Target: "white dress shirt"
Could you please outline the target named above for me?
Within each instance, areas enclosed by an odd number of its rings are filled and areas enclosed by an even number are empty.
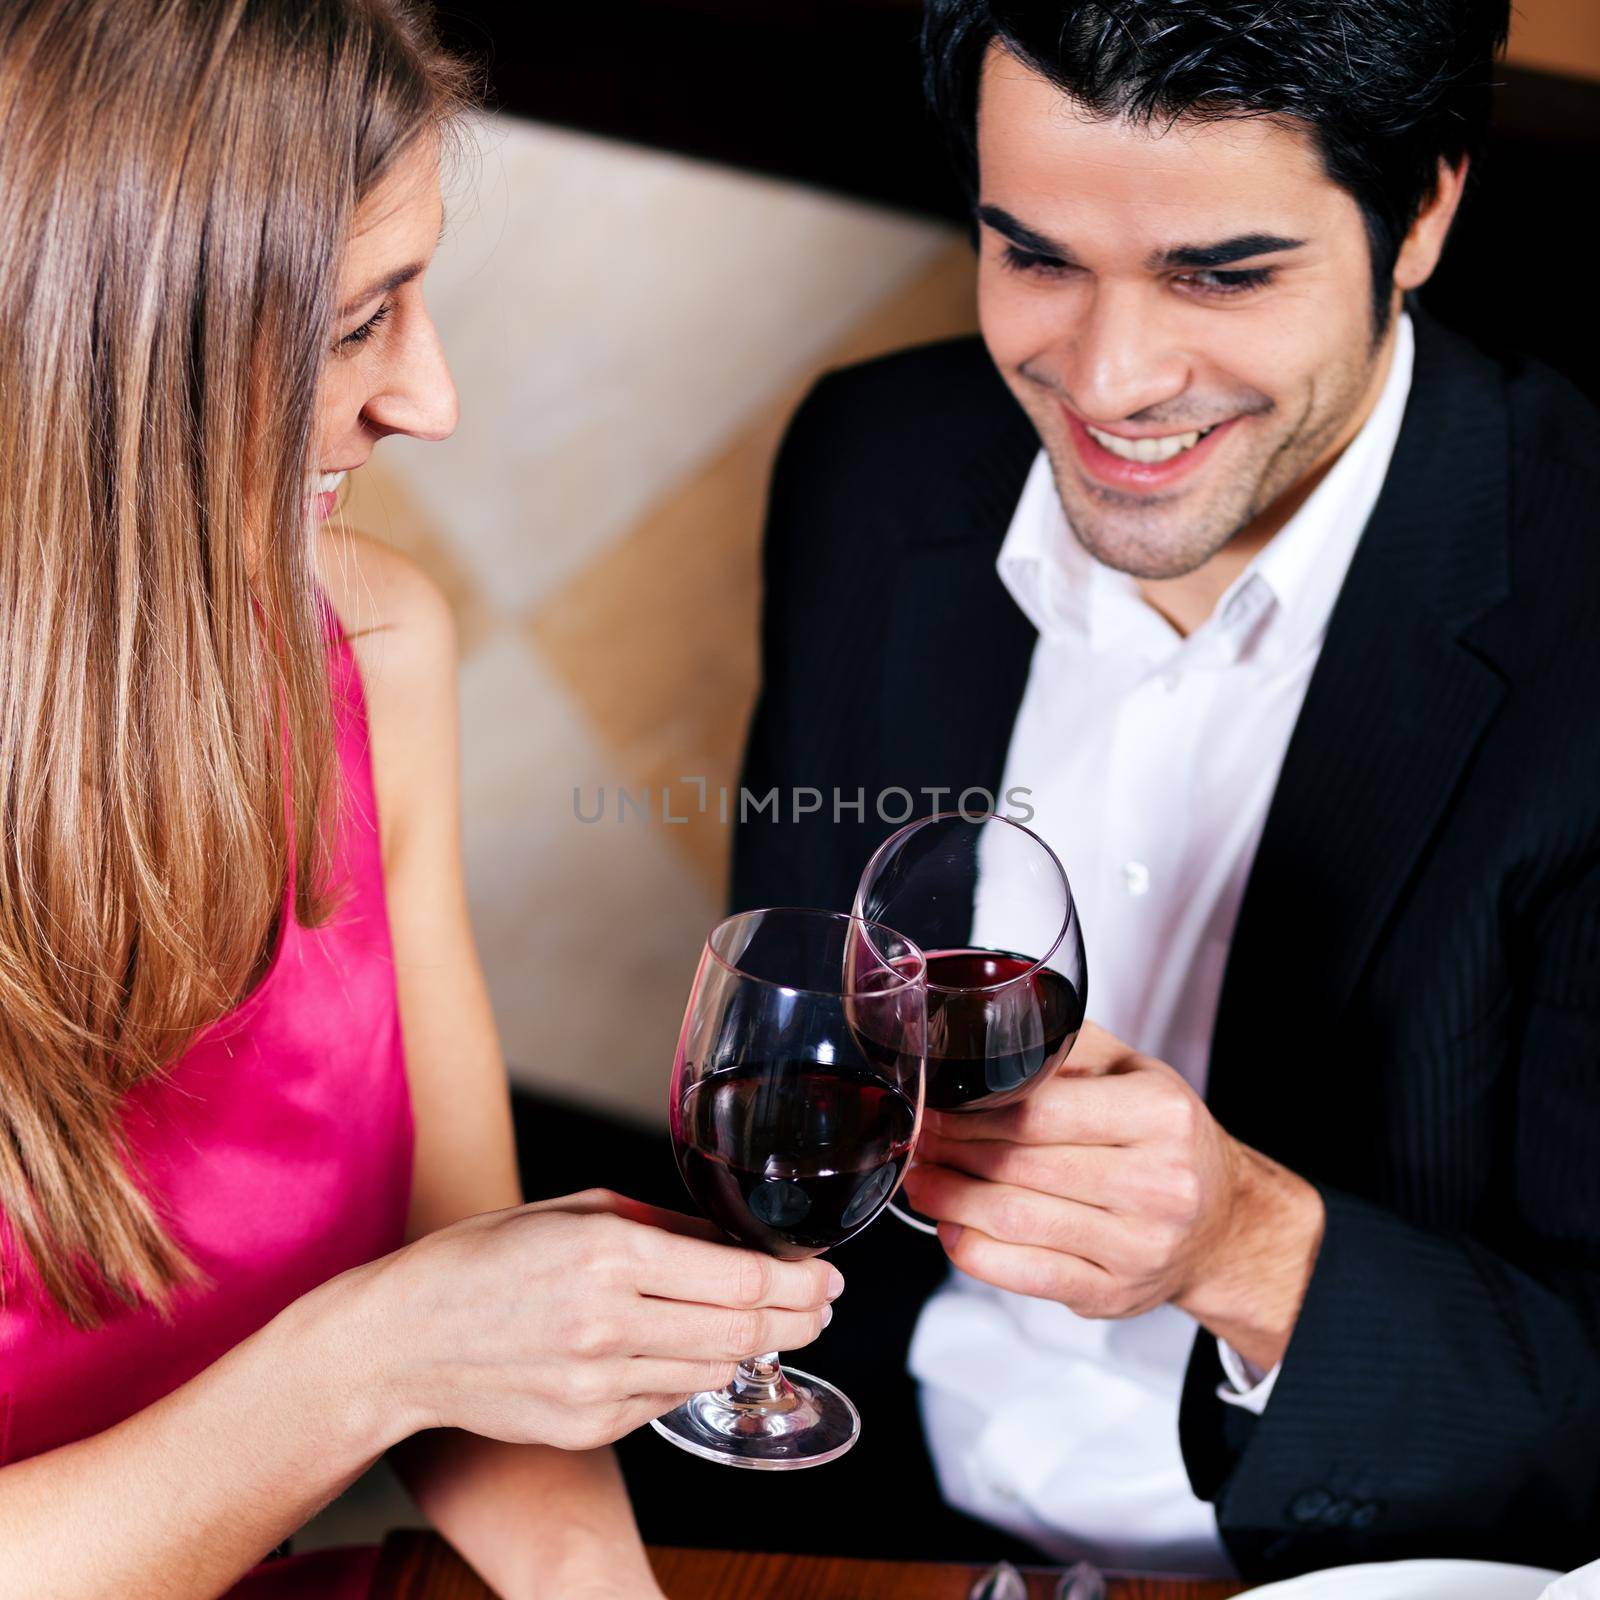
[[[1072,885],[1088,954],[1088,1014],[1134,1048],[1166,1060],[1203,1094],[1225,959],[1272,794],[1338,592],[1387,474],[1410,386],[1413,352],[1410,320],[1402,316],[1389,374],[1372,414],[1306,502],[1229,588],[1204,624],[1184,639],[1141,597],[1135,580],[1095,562],[1071,533],[1044,453],[1036,459],[997,561],[1002,582],[1039,632],[1005,767],[1002,791],[1029,790],[1033,827],[1059,854]],[[1211,1506],[1193,1496],[1179,1450],[1177,1407],[1196,1323],[1170,1305],[1122,1322],[1085,1320],[1058,1304],[1002,1292],[955,1272],[923,1309],[910,1350],[931,1451],[948,1500],[1061,1556],[1157,1570],[1228,1571]],[[973,942],[1005,946],[1007,884],[988,862],[980,871]],[[1225,1346],[1222,1397],[1260,1412],[1278,1374],[1254,1374]]]

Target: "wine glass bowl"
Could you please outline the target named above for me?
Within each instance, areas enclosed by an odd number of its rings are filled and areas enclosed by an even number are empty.
[[[731,1069],[690,1087],[677,1108],[673,1137],[685,1183],[704,1213],[738,1242],[785,1260],[804,1259],[843,1242],[873,1219],[896,1189],[910,1153],[917,1124],[916,1102],[865,1071],[819,1064],[811,1071],[792,1074],[788,1088],[776,1090],[761,1064]]]
[[[926,1045],[926,993],[922,953],[896,932],[833,912],[782,909],[745,913],[722,922],[708,937],[690,995],[670,1083],[669,1126],[680,1173],[700,1208],[738,1243],[790,1261],[814,1256],[862,1230],[884,1209],[905,1174],[921,1121]],[[725,1464],[773,1469],[814,1465],[843,1453],[859,1434],[859,1417],[846,1396],[810,1375],[784,1372],[775,1354],[747,1360],[729,1389],[696,1396],[652,1425],[681,1448]]]
[[[1070,884],[1058,858],[1040,837],[1018,822],[994,813],[953,812],[926,817],[895,832],[877,850],[862,873],[854,908],[856,916],[901,930],[925,952],[928,1014],[926,1103],[931,1110],[959,1113],[994,1110],[1022,1099],[1064,1063],[1083,1025],[1087,994],[1086,954]],[[895,1206],[895,1215],[926,1232],[934,1229]]]
[[[928,1108],[945,1113],[998,1109],[1024,1097],[1066,1059],[1082,1026],[1085,1006],[1079,989],[1051,967],[1010,952],[964,948],[930,954],[928,964],[939,980],[929,984],[929,1077],[926,1095]]]

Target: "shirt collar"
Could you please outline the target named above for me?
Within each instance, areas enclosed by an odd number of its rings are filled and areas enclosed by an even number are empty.
[[[1268,660],[1286,659],[1320,641],[1356,547],[1383,487],[1403,419],[1414,363],[1414,337],[1410,317],[1401,314],[1387,377],[1373,411],[1306,501],[1223,594],[1210,618],[1186,640],[1180,640],[1139,594],[1135,579],[1098,563],[1080,544],[1066,518],[1045,451],[1038,452],[997,558],[997,573],[1015,602],[1045,639],[1079,638],[1096,654],[1140,634],[1150,641],[1165,635],[1169,650],[1196,644],[1231,661],[1247,653]]]

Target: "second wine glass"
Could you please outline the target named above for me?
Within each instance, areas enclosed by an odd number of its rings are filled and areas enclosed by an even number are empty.
[[[1086,956],[1070,885],[1058,857],[1041,838],[1023,825],[999,814],[955,812],[920,819],[890,836],[868,862],[857,889],[855,914],[901,929],[925,951],[928,997],[927,1105],[940,1113],[996,1110],[1026,1095],[1064,1062],[1082,1026],[1087,998]],[[933,1224],[894,1205],[894,1215],[926,1234],[936,1232]]]

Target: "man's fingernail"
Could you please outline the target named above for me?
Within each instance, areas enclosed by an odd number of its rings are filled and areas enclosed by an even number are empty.
[[[843,1292],[845,1285],[844,1279],[837,1269],[830,1267],[827,1283],[827,1297],[830,1301],[837,1298]]]
[[[957,1244],[963,1231],[963,1226],[951,1223],[941,1223],[938,1229],[940,1240],[947,1252],[953,1251]]]
[[[831,1304],[824,1308],[821,1321],[821,1325],[824,1329],[832,1322],[834,1313]]]

